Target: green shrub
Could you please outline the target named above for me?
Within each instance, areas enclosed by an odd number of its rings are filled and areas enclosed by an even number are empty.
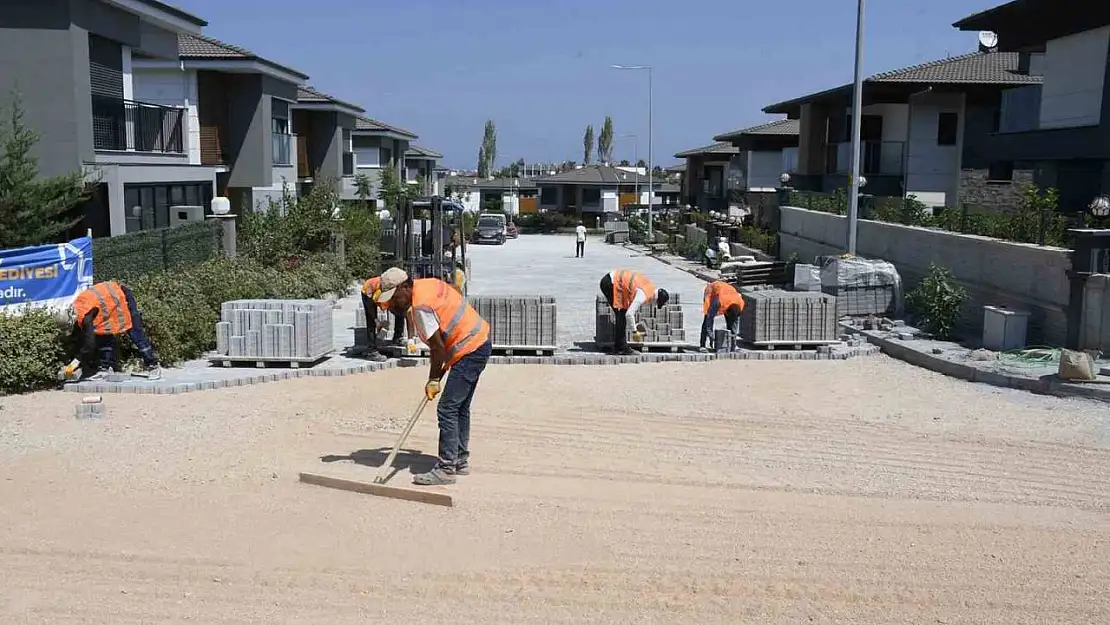
[[[53,313],[43,309],[32,309],[21,315],[9,314],[0,312],[0,384],[0,395],[18,393],[50,386],[57,383],[56,376],[58,370],[63,366],[66,355],[67,336],[63,333]]]
[[[961,315],[963,306],[967,298],[966,290],[954,282],[949,270],[930,263],[929,271],[913,291],[906,296],[910,308],[922,322],[926,331],[941,339],[951,338]]]

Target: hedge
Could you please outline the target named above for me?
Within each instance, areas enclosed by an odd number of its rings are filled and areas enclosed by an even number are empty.
[[[133,290],[147,333],[164,365],[170,365],[201,356],[215,346],[215,327],[222,302],[237,299],[263,299],[270,298],[317,299],[331,293],[346,294],[352,278],[346,267],[329,255],[318,255],[272,267],[246,259],[217,258],[182,270],[149,274],[124,283]],[[55,386],[57,370],[73,355],[71,334],[58,323],[52,312],[33,310],[18,316],[0,312],[0,394],[27,392]],[[135,363],[139,357],[128,339],[120,341],[122,361]]]

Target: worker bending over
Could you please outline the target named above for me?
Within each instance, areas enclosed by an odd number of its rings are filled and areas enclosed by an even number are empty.
[[[489,326],[468,303],[456,289],[443,280],[432,278],[412,280],[401,268],[391,268],[381,275],[380,289],[373,298],[378,302],[390,302],[394,311],[406,311],[411,323],[430,351],[430,370],[424,393],[430,402],[443,392],[437,408],[439,432],[438,463],[428,472],[416,475],[413,480],[416,485],[438,485],[455,483],[457,475],[469,474],[469,444],[471,405],[479,379],[487,364],[492,350]],[[446,384],[441,384],[441,379],[450,371]]]
[[[126,334],[141,354],[149,379],[157,379],[162,376],[158,358],[145,332],[141,316],[130,288],[113,281],[97,283],[77,295],[73,303],[75,318],[74,332],[78,334],[79,354],[60,372],[62,380],[77,381],[87,373],[94,375],[100,371],[108,372],[117,371],[117,337]],[[93,357],[98,351],[99,356],[98,363]]]
[[[626,335],[628,324],[633,324],[638,334],[646,331],[642,324],[636,324],[635,316],[641,306],[653,300],[657,308],[665,306],[669,299],[669,293],[663,289],[657,289],[647,277],[637,272],[629,270],[613,270],[601,279],[600,289],[615,314],[615,327],[613,353],[620,355],[631,355],[638,352],[629,347]]]
[[[699,344],[701,350],[705,351],[707,339],[712,333],[715,318],[720,315],[725,315],[727,329],[734,334],[739,335],[739,320],[745,306],[744,298],[731,284],[718,280],[706,285],[703,295],[703,320]],[[722,349],[719,345],[715,349]]]
[[[381,353],[378,341],[377,332],[388,327],[388,321],[378,321],[378,311],[391,312],[391,305],[387,302],[382,303],[373,301],[373,293],[380,290],[380,277],[374,276],[364,281],[361,293],[361,297],[366,319],[366,324],[369,344],[366,358],[372,361],[379,362],[387,361],[387,357]],[[404,312],[393,312],[394,320],[394,327],[392,342],[397,345],[401,342],[404,328]]]

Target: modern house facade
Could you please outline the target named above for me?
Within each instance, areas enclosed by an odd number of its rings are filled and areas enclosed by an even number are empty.
[[[997,49],[1017,57],[1017,73],[1030,79],[1031,85],[1016,85],[1003,92],[999,127],[982,140],[985,151],[1007,156],[1002,168],[1031,172],[1037,186],[1058,188],[1062,211],[1081,210],[1097,195],[1110,193],[1110,5],[1104,2],[1016,0],[965,18],[953,25],[963,31],[992,31],[997,37]]]
[[[589,165],[561,173],[535,179],[540,210],[550,210],[581,217],[621,212],[623,206],[644,203],[640,201],[649,190],[647,177],[603,165]]]
[[[309,86],[302,86],[298,90],[296,103],[292,107],[292,122],[296,130],[296,167],[299,193],[307,193],[318,179],[335,180],[345,197],[354,186],[355,164],[352,134],[356,126],[357,119],[365,112],[363,108],[321,92]]]
[[[391,168],[402,183],[408,178],[405,163],[405,155],[418,135],[407,130],[364,116],[359,116],[355,122],[355,127],[352,133],[352,150],[354,154],[355,176],[366,176],[372,189],[371,199],[380,199],[380,186],[382,169]],[[343,189],[344,199],[356,199],[354,186]]]
[[[443,179],[443,195],[457,199],[468,212],[497,211],[512,215],[536,212],[538,205],[536,179],[522,178],[502,178],[482,179],[471,176],[451,175]]]
[[[442,154],[417,145],[411,145],[405,153],[405,182],[410,185],[416,186],[420,195],[431,196],[441,194],[439,182],[442,180],[442,176],[437,176],[437,161],[442,158]]]
[[[738,149],[728,143],[720,142],[679,152],[674,157],[686,160],[686,174],[683,178],[681,195],[685,202],[693,208],[700,211],[723,210],[727,207],[730,192],[738,182],[737,173],[739,168]]]
[[[170,106],[142,100],[148,96],[141,81],[135,81],[134,64],[150,58],[176,64],[179,54],[179,35],[198,35],[206,21],[153,0],[42,0],[31,3],[18,0],[1,0],[0,13],[0,99],[17,92],[26,123],[40,135],[35,151],[42,175],[49,176],[84,170],[93,184],[91,199],[82,207],[85,219],[80,229],[91,228],[95,236],[122,234],[145,219],[170,222],[170,203],[201,203],[212,196],[213,173],[194,162],[189,146],[189,109],[180,102]],[[134,189],[131,206],[148,196],[153,203],[156,194],[166,207],[158,216],[127,210],[128,183],[138,180],[159,182],[160,186]]]
[[[1041,77],[1020,73],[1018,53],[982,51],[874,75],[864,79],[861,130],[861,172],[866,181],[865,192],[879,196],[911,196],[931,207],[946,207],[968,202],[986,208],[1006,208],[1015,204],[1022,182],[1032,181],[1032,172],[1006,166],[1007,155],[994,150],[989,137],[999,129],[1003,90],[1041,84]],[[798,122],[798,157],[791,185],[802,190],[828,191],[848,186],[851,160],[851,83],[765,107],[764,113],[785,115]]]

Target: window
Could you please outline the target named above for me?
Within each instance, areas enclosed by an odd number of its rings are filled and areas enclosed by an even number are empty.
[[[591,205],[600,204],[601,198],[601,192],[600,188],[593,188],[587,187],[582,189],[582,201],[583,205]]]
[[[1012,182],[1014,169],[1014,161],[999,161],[989,164],[987,182]]]
[[[393,159],[392,150],[388,148],[383,147],[379,148],[380,154],[380,165],[384,166],[391,164]]]
[[[540,193],[540,204],[545,205],[552,205],[556,204],[557,198],[557,191],[556,187],[546,186],[541,188]]]
[[[379,147],[356,147],[354,150],[358,167],[379,167],[381,164],[380,157],[381,155]]]
[[[955,146],[957,143],[958,129],[958,114],[949,112],[941,112],[938,118],[937,145],[942,146]]]
[[[272,120],[272,132],[275,134],[289,134],[289,124],[288,119],[273,117]]]
[[[210,205],[213,194],[212,185],[208,183],[182,183],[173,184],[124,184],[125,216],[126,233],[171,226],[171,206],[204,206],[206,215],[210,209]]]

